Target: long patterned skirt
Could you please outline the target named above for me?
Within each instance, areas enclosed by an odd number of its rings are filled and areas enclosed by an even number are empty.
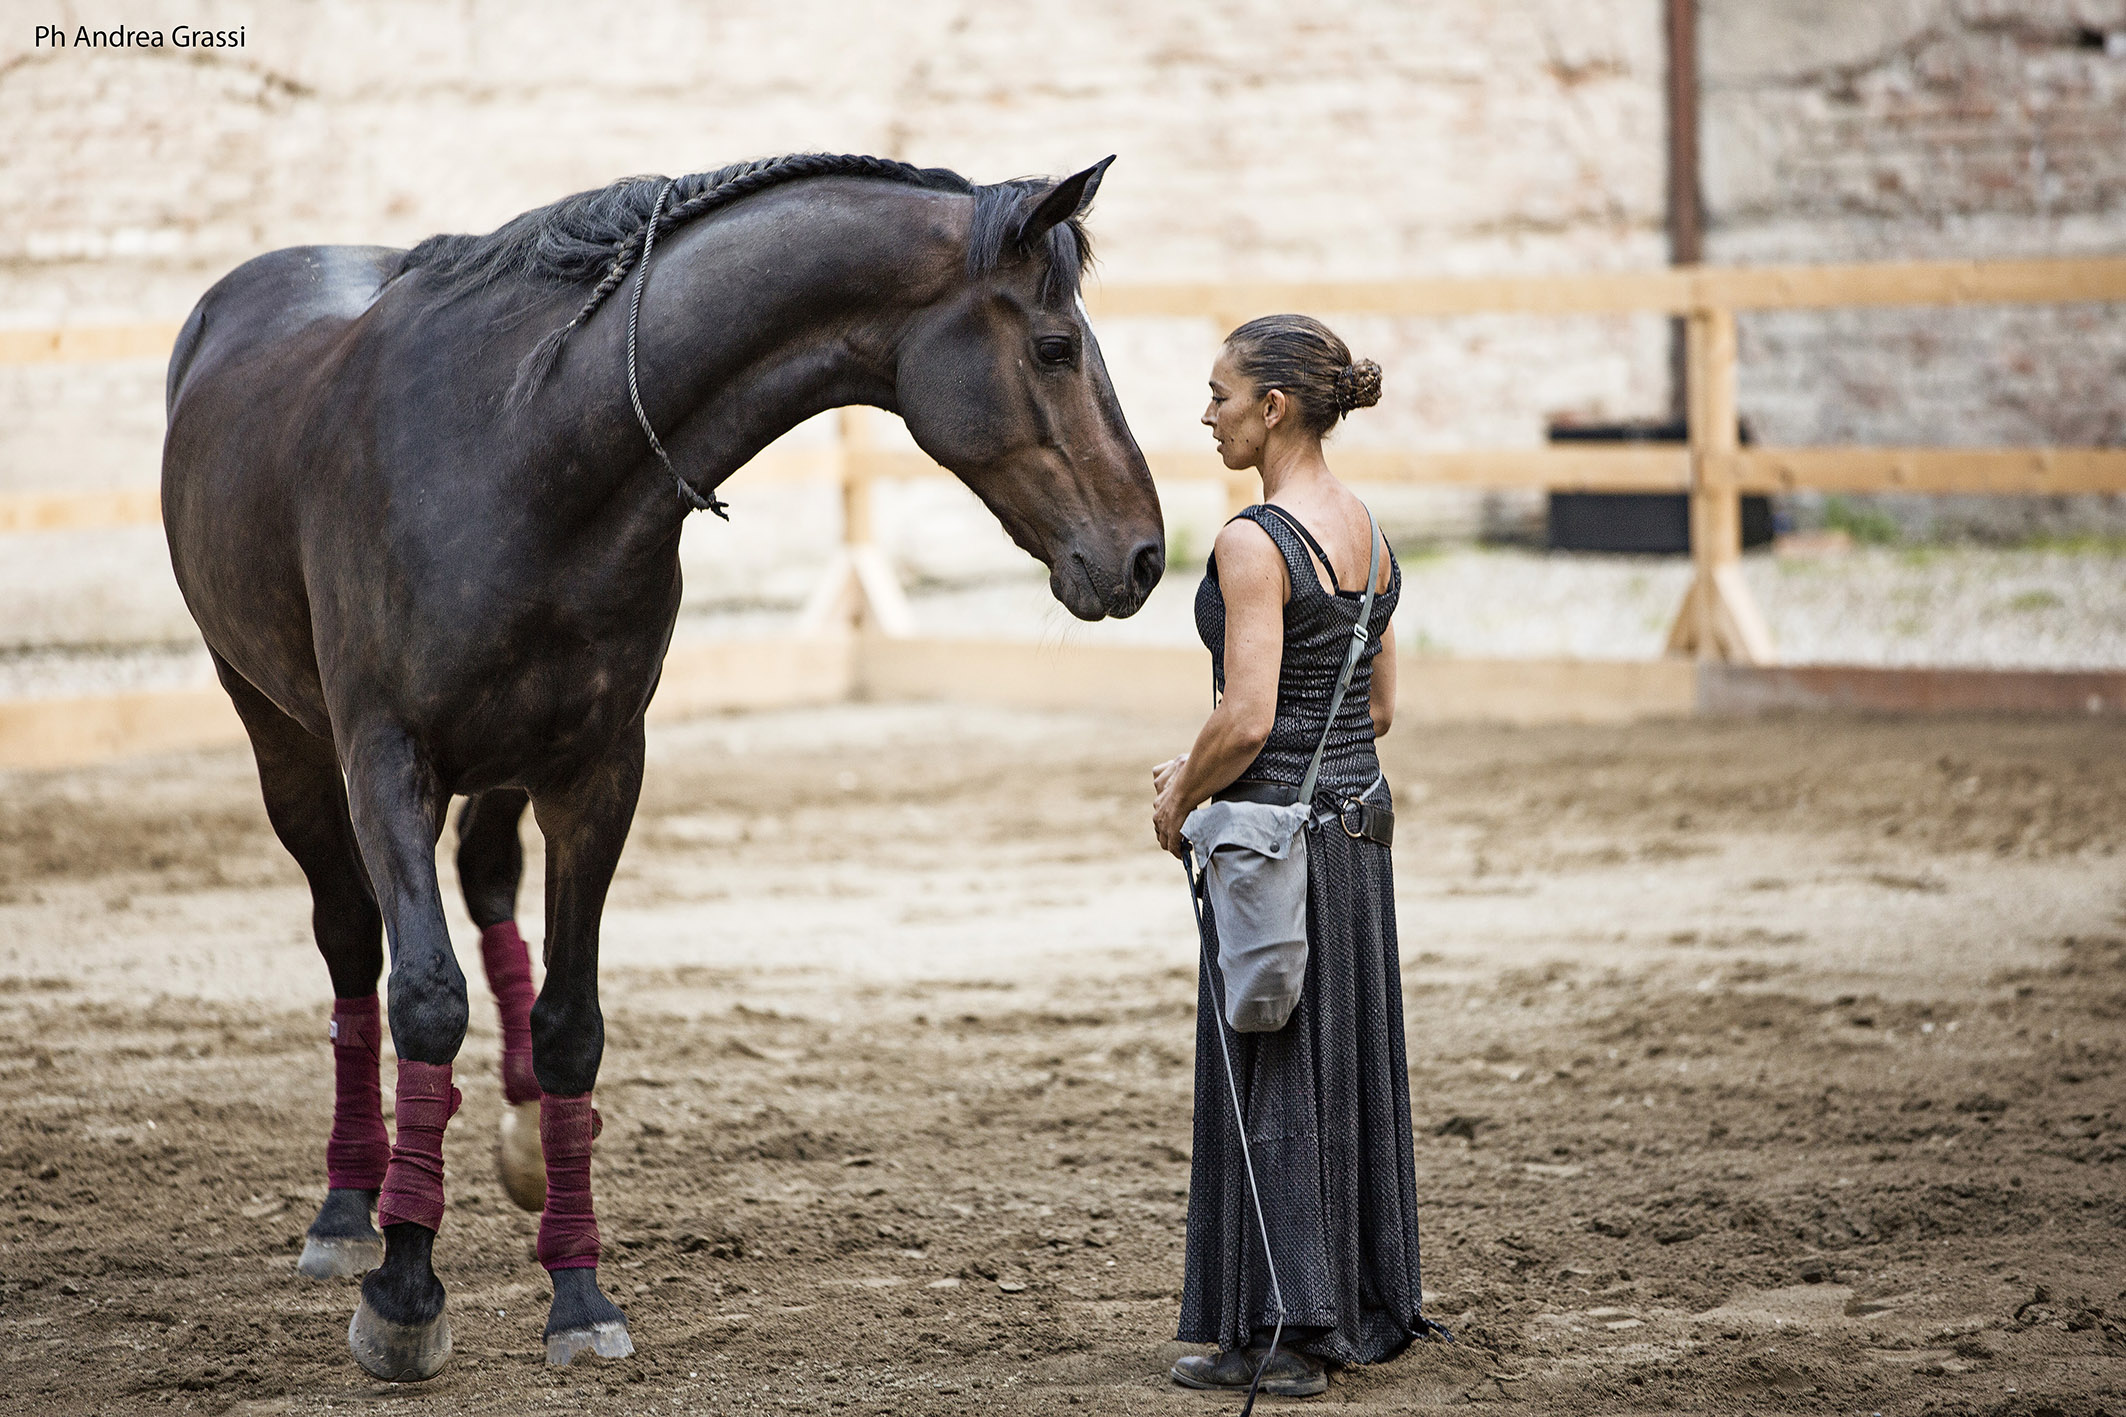
[[[1387,847],[1349,837],[1332,824],[1313,832],[1309,844],[1309,957],[1301,999],[1286,1027],[1274,1033],[1227,1034],[1286,1310],[1286,1324],[1301,1348],[1336,1363],[1372,1363],[1391,1357],[1431,1327],[1420,1311],[1419,1245],[1409,1093],[1391,863]],[[1193,1151],[1179,1340],[1233,1349],[1267,1341],[1276,1320],[1219,1046],[1221,981],[1213,964],[1200,964]],[[1205,912],[1205,954],[1216,959],[1216,925]]]

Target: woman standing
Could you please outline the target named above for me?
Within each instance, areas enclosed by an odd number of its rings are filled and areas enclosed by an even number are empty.
[[[1264,498],[1221,530],[1196,599],[1196,617],[1222,696],[1188,753],[1154,769],[1154,826],[1161,848],[1183,855],[1182,822],[1207,797],[1292,801],[1327,728],[1313,806],[1368,826],[1378,820],[1348,807],[1360,799],[1387,808],[1373,741],[1391,726],[1395,683],[1392,621],[1401,574],[1362,503],[1329,471],[1321,441],[1345,413],[1378,401],[1381,374],[1316,319],[1284,314],[1251,321],[1232,332],[1212,369],[1206,423],[1228,468],[1260,472]],[[1285,1307],[1284,1339],[1261,1385],[1270,1394],[1305,1397],[1327,1389],[1326,1366],[1389,1359],[1432,1326],[1421,1315],[1414,1167],[1389,848],[1332,820],[1309,830],[1307,899],[1308,956],[1299,1004],[1279,1031],[1227,1035]],[[1216,922],[1207,916],[1199,998],[1194,1140],[1179,1339],[1218,1347],[1175,1364],[1173,1379],[1192,1388],[1247,1388],[1277,1321],[1220,1052]],[[1334,725],[1326,722],[1375,552],[1381,560],[1364,648]]]

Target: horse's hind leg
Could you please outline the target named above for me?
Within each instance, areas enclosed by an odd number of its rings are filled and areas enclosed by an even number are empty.
[[[433,859],[449,797],[409,736],[391,726],[356,724],[343,729],[340,755],[346,771],[351,820],[391,943],[388,1009],[398,1064],[396,1084],[396,1136],[378,1204],[386,1245],[383,1263],[363,1279],[360,1304],[349,1327],[349,1345],[358,1363],[376,1377],[394,1381],[425,1379],[440,1371],[451,1349],[444,1288],[433,1271],[432,1248],[444,1214],[442,1137],[460,1098],[451,1083],[451,1066],[465,1035],[467,1012],[465,981],[452,951]]]
[[[266,808],[274,830],[306,875],[313,897],[313,932],[333,982],[335,1000],[331,1026],[336,1079],[334,1118],[326,1149],[328,1192],[308,1230],[297,1270],[310,1278],[355,1278],[376,1266],[385,1246],[370,1217],[384,1178],[391,1145],[381,1115],[379,1072],[382,1033],[375,987],[382,968],[381,921],[354,841],[340,769],[331,744],[308,733],[217,657],[217,669],[248,731],[253,746]]]
[[[548,1187],[537,1244],[538,1257],[553,1279],[554,1297],[544,1335],[550,1364],[567,1364],[583,1352],[616,1359],[634,1351],[624,1315],[600,1290],[595,1277],[601,1249],[590,1190],[590,1151],[600,1123],[591,1096],[602,1057],[603,1027],[597,992],[599,928],[604,902],[637,802],[644,756],[640,721],[610,755],[561,789],[539,791],[534,802],[547,844],[547,973],[532,1015],[536,1071],[543,1090],[540,1125]]]
[[[530,1031],[530,1012],[535,994],[527,948],[515,922],[516,906],[524,859],[518,825],[529,798],[521,789],[498,789],[470,798],[458,814],[456,863],[469,914],[481,930],[481,948],[485,973],[499,1013],[503,1047],[501,1068],[504,1099],[497,1150],[498,1169],[505,1191],[518,1206],[536,1213],[544,1206],[545,1178],[538,1132],[539,1086],[534,1072]]]

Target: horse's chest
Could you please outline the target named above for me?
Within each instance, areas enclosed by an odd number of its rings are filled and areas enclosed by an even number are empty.
[[[639,720],[655,687],[666,635],[654,629],[592,640],[554,635],[534,649],[487,659],[466,676],[456,697],[461,706],[440,729],[462,774],[486,786],[506,782],[529,784],[597,756]]]

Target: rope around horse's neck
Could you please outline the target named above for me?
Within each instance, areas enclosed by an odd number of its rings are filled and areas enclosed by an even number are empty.
[[[636,337],[642,284],[659,226],[675,227],[766,188],[802,178],[841,175],[919,181],[927,177],[923,170],[899,161],[860,155],[800,154],[753,162],[667,209],[667,204],[680,179],[665,179],[640,230],[615,241],[611,262],[586,300],[566,324],[542,337],[521,361],[504,403],[511,409],[524,407],[550,374],[570,336],[591,317],[633,272],[636,278],[630,304],[627,362],[631,403],[654,453],[672,474],[681,498],[694,510],[710,510],[729,519],[724,504],[712,495],[704,496],[678,475],[647,417],[640,399]]]
[[[693,511],[708,510],[728,521],[727,505],[711,493],[705,496],[679,474],[650,421],[640,395],[638,375],[638,329],[641,300],[660,217],[676,181],[668,178],[660,188],[644,228],[642,251],[631,292],[626,337],[626,372],[629,395],[633,410],[653,452],[673,479],[679,496]]]

